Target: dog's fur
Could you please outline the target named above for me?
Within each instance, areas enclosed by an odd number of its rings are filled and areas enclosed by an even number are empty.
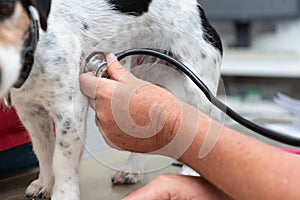
[[[26,190],[27,197],[41,197],[48,198],[52,195],[52,200],[72,200],[79,199],[78,176],[78,168],[86,135],[86,119],[88,107],[88,100],[80,91],[78,77],[82,70],[79,63],[93,50],[112,52],[138,47],[160,49],[169,51],[188,66],[205,82],[212,92],[216,93],[220,74],[219,70],[222,54],[222,46],[219,38],[207,21],[204,12],[195,0],[84,0],[53,0],[50,14],[48,18],[48,28],[46,32],[41,32],[40,38],[35,56],[35,62],[29,78],[21,89],[10,89],[13,103],[23,123],[29,132],[33,143],[34,150],[39,160],[40,168],[39,178],[31,183]],[[0,17],[0,95],[4,95],[19,77],[21,66],[21,51],[23,43],[23,35],[29,25],[29,19],[20,1],[16,1],[13,13],[7,17]],[[189,103],[197,106],[209,113],[209,107],[200,91],[187,79],[179,73],[170,74],[168,69],[161,68],[150,68],[154,70],[135,70],[136,75],[149,81],[163,85],[171,90],[179,88],[184,93],[181,97]],[[136,182],[140,177],[135,173],[130,173],[125,176],[119,172],[113,178],[113,182]],[[38,5],[49,0],[28,0],[36,7],[45,26],[45,15],[41,15],[42,9]],[[135,171],[142,171],[140,165],[134,165],[139,159],[140,155],[133,154],[130,158],[129,166],[138,166],[137,169],[129,169]],[[54,132],[53,123],[56,127]]]

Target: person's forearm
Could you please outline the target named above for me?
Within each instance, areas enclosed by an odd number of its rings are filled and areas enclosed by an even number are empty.
[[[300,191],[298,188],[300,184],[300,172],[299,174],[300,159],[293,155],[281,151],[239,133],[224,126],[220,138],[210,153],[205,158],[201,159],[199,157],[200,148],[203,143],[206,132],[207,133],[210,122],[210,118],[202,114],[199,124],[199,130],[193,143],[185,153],[179,160],[199,172],[207,179],[233,198],[238,199],[296,199],[300,199]]]

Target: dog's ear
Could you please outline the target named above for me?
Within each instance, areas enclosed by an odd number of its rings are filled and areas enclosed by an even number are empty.
[[[30,0],[31,5],[35,7],[38,10],[40,21],[41,26],[44,31],[48,30],[47,29],[47,19],[50,12],[51,4],[51,0]]]

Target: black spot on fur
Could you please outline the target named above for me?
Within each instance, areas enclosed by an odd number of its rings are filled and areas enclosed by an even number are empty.
[[[66,149],[70,147],[70,144],[66,143],[66,142],[61,140],[59,143],[60,147],[64,149]]]
[[[83,27],[84,30],[88,30],[89,29],[89,25],[86,23],[84,22],[82,23]]]
[[[153,1],[151,0],[129,0],[131,1],[125,0],[108,0],[109,3],[113,5],[113,9],[129,15],[140,16],[144,13],[148,11],[150,4]]]
[[[67,118],[63,125],[66,130],[69,130],[71,127],[72,120],[69,118]]]
[[[41,112],[45,110],[44,107],[40,106],[37,106],[38,113],[39,112]]]
[[[213,60],[214,64],[217,64],[217,60],[215,59]]]
[[[221,55],[223,55],[223,48],[221,40],[218,34],[214,28],[211,25],[206,17],[205,13],[202,7],[200,6],[198,6],[200,14],[200,16],[202,24],[204,31],[204,39],[217,49],[220,51]]]
[[[52,61],[53,64],[56,65],[64,65],[67,61],[65,57],[57,56],[59,57],[55,57]]]

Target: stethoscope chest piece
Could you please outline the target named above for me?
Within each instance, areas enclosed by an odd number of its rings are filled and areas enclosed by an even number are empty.
[[[94,72],[97,77],[110,78],[108,73],[107,70],[107,66],[106,55],[102,52],[94,52],[90,54],[86,59],[84,70],[84,72]]]

